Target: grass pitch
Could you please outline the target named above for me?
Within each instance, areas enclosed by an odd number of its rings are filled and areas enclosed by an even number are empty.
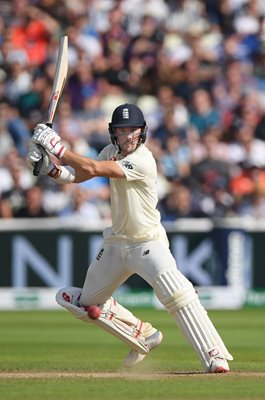
[[[164,311],[141,309],[133,310],[139,318],[149,321],[164,333],[164,339],[160,346],[149,354],[144,361],[132,370],[125,370],[122,366],[122,362],[128,351],[127,347],[112,336],[92,324],[89,325],[75,319],[66,311],[21,311],[0,313],[0,398],[4,400],[57,400],[66,398],[70,400],[141,399],[167,400],[172,399],[265,399],[265,308],[233,311],[210,311],[209,315],[223,338],[234,359],[230,364],[232,371],[228,374],[205,374],[197,357],[183,338],[171,316]]]

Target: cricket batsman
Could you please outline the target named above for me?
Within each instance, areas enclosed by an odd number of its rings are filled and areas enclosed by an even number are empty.
[[[68,310],[76,317],[86,322],[93,322],[130,346],[130,351],[124,362],[125,367],[132,367],[144,359],[149,352],[161,344],[163,334],[148,322],[143,322],[116,301],[112,296],[113,292],[125,282],[131,275],[136,273],[152,286],[158,299],[172,316],[199,358],[205,371],[212,373],[224,373],[229,371],[228,361],[233,359],[200,302],[192,283],[180,272],[170,251],[166,233],[160,221],[160,216],[157,206],[158,199],[156,186],[157,172],[155,159],[145,144],[147,132],[147,126],[141,109],[135,105],[126,103],[119,106],[113,111],[109,129],[111,143],[102,150],[96,160],[82,156],[64,147],[58,134],[45,124],[37,124],[31,141],[28,161],[32,166],[43,157],[41,174],[48,175],[61,184],[79,183],[100,176],[108,177],[110,182],[112,226],[105,229],[103,235],[103,243],[97,256],[88,268],[83,288],[69,287],[60,289],[56,296],[57,302]],[[61,166],[51,163],[50,154],[63,161],[66,166]]]

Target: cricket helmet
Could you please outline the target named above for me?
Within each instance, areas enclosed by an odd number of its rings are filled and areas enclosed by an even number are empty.
[[[115,146],[119,146],[115,132],[115,128],[136,127],[140,127],[142,128],[140,136],[138,145],[145,142],[146,140],[147,125],[143,114],[141,110],[137,105],[125,103],[117,107],[113,112],[111,121],[109,124],[109,130],[111,141]]]

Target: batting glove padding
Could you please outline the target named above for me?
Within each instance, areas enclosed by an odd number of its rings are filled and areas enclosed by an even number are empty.
[[[52,169],[53,169],[54,165],[51,161],[48,153],[43,147],[39,146],[34,143],[31,142],[30,145],[29,152],[27,156],[27,163],[30,167],[33,170],[35,163],[42,159],[42,166],[40,172],[41,175],[48,175]]]
[[[54,155],[59,159],[62,157],[66,149],[61,143],[61,139],[59,135],[51,128],[44,124],[38,124],[34,130],[34,133],[32,138],[32,142],[41,146]]]

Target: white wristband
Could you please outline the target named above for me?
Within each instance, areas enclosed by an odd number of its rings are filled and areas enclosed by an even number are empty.
[[[75,171],[72,167],[68,166],[60,166],[61,172],[60,176],[55,180],[59,183],[71,184],[75,179]]]
[[[54,167],[50,172],[48,175],[52,177],[59,183],[65,184],[69,184],[73,182],[75,179],[75,171],[72,167],[68,166],[58,166],[54,165]]]

